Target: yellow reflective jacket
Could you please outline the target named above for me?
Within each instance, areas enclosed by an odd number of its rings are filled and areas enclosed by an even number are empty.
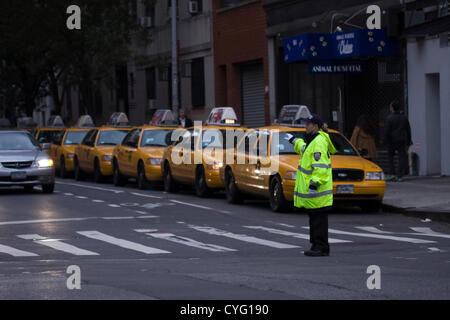
[[[310,143],[307,147],[304,139],[296,139],[294,146],[295,152],[301,156],[296,175],[296,181],[294,193],[294,205],[300,208],[315,209],[332,206],[333,202],[333,187],[331,161],[330,155],[337,152],[328,134],[320,130],[319,133]],[[317,187],[316,193],[310,193],[309,188],[311,184]]]

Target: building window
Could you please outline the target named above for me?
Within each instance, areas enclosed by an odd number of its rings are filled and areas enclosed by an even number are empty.
[[[221,0],[221,7],[224,8],[236,6],[242,3],[247,2],[249,1],[247,0]]]
[[[156,99],[156,76],[155,67],[148,67],[150,68],[146,68],[145,73],[146,71],[146,86],[147,100],[151,100]]]
[[[189,0],[188,3],[188,12],[192,15],[194,15],[201,14],[203,10],[203,1],[201,0]]]
[[[194,108],[205,107],[205,88],[204,65],[204,57],[198,58],[192,60],[191,67],[191,95],[192,107]]]

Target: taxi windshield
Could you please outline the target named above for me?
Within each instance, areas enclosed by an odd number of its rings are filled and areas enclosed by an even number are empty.
[[[87,133],[89,131],[85,130],[87,131],[69,131],[66,136],[64,142],[65,145],[71,145],[80,144],[83,139]]]
[[[123,139],[128,132],[128,130],[105,130],[100,132],[97,142],[97,146],[113,146],[119,144]]]
[[[0,133],[0,151],[13,150],[38,150],[40,149],[39,145],[36,140],[26,133]]]
[[[274,132],[272,136],[271,149],[271,154],[275,155],[277,149],[279,155],[295,155],[294,145],[288,142],[285,138],[288,133],[292,135],[296,138],[303,138],[305,131],[296,131],[288,132],[282,131],[284,132]],[[338,151],[335,155],[350,155],[354,156],[358,154],[357,153],[348,141],[347,141],[340,133],[329,133],[331,141],[335,147]]]
[[[217,129],[210,129],[202,131],[202,149],[209,148],[215,148],[224,149],[228,148],[230,149],[235,147],[239,138],[244,135],[244,131],[239,129],[235,131],[234,129],[228,129],[230,130],[222,129],[223,130]],[[227,144],[227,131],[228,133],[228,137],[234,140]]]
[[[50,143],[54,141],[63,130],[41,130],[38,135],[38,139],[39,143]]]
[[[143,147],[165,147],[171,144],[171,136],[172,130],[166,129],[154,129],[150,130],[144,130],[140,146]]]

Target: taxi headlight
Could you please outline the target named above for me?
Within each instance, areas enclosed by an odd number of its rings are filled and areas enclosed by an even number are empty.
[[[366,172],[365,180],[376,180],[381,181],[379,180],[384,180],[384,173],[382,172]]]
[[[101,157],[101,161],[104,162],[111,162],[113,160],[113,156],[111,155],[104,155]]]
[[[296,180],[296,171],[287,171],[284,177],[285,180]]]
[[[39,168],[44,168],[53,167],[54,164],[52,159],[38,159],[40,160],[36,160],[35,165]]]
[[[147,158],[146,164],[149,165],[160,165],[162,161],[162,159],[160,158],[149,158],[148,160]]]
[[[74,159],[75,154],[73,153],[68,153],[67,156],[68,159]]]
[[[218,170],[223,167],[223,163],[221,162],[215,162],[207,164],[207,169],[212,170]]]

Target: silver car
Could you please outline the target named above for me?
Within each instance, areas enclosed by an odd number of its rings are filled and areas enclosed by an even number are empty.
[[[23,186],[26,190],[31,191],[35,185],[41,185],[44,193],[53,193],[55,182],[55,171],[53,161],[43,150],[33,136],[26,131],[16,130],[0,131],[0,187]]]

